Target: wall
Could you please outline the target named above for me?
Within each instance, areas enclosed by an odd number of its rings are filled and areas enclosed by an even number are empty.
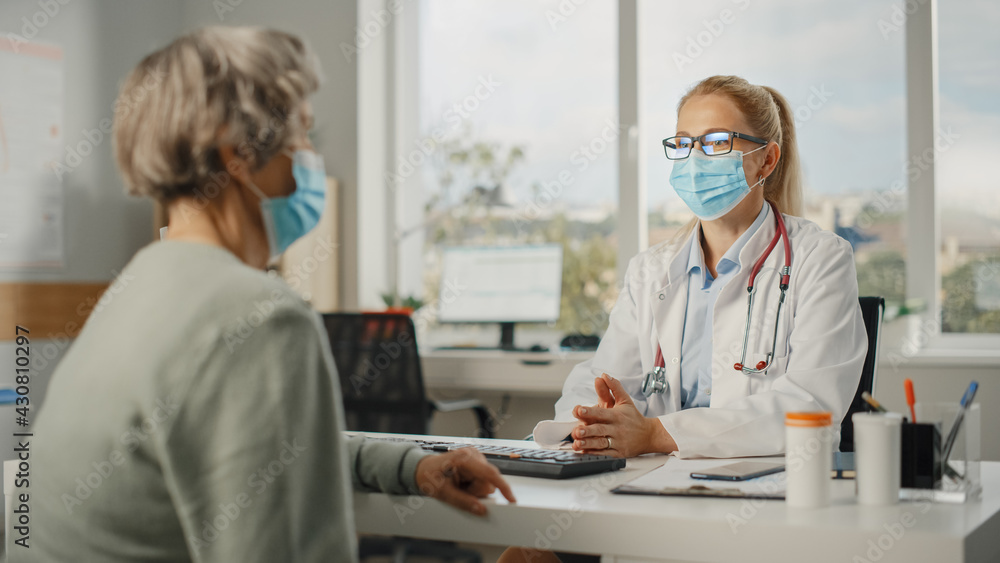
[[[97,128],[102,119],[112,118],[118,83],[143,55],[170,40],[180,26],[181,12],[178,4],[151,0],[64,0],[57,2],[6,1],[0,4],[0,35],[13,34],[62,47],[65,73],[63,142],[70,148],[88,142],[83,133]],[[66,264],[60,269],[29,271],[0,271],[0,281],[109,281],[116,275],[138,249],[151,239],[152,207],[150,202],[127,196],[112,159],[110,138],[104,134],[94,145],[92,153],[63,178]],[[69,344],[58,335],[32,333],[32,401],[37,406],[44,397],[44,389],[54,366]],[[0,342],[0,367],[0,387],[13,384],[14,345],[9,342]],[[4,409],[0,414],[0,452],[8,452],[13,415]],[[25,18],[37,28],[37,35],[25,23]]]
[[[0,5],[0,33],[23,34],[24,18],[48,22],[39,28],[35,40],[63,47],[65,76],[63,141],[68,148],[88,142],[84,132],[97,129],[101,120],[113,117],[113,106],[119,82],[144,54],[173,37],[179,24],[180,12],[176,5],[150,0],[75,0],[64,6],[53,2],[60,9],[53,17],[39,18],[35,14],[44,12],[36,2],[5,2]],[[64,176],[66,267],[58,270],[22,272],[8,271],[0,273],[0,280],[93,281],[109,280],[144,243],[151,239],[151,202],[126,196],[112,158],[110,137],[102,134],[89,156]]]
[[[392,159],[388,141],[394,118],[388,110],[392,83],[387,53],[392,47],[393,35],[391,31],[395,16],[382,7],[383,0],[360,0],[361,19],[358,27],[364,30],[364,47],[357,55],[358,101],[357,105],[358,127],[357,145],[358,155],[358,180],[357,217],[359,222],[355,247],[357,255],[357,300],[355,304],[358,309],[381,309],[383,305],[379,295],[388,290],[388,251],[390,245],[386,223],[389,217],[391,200],[385,187],[384,172],[391,168]],[[388,26],[382,26],[371,14],[381,11]]]

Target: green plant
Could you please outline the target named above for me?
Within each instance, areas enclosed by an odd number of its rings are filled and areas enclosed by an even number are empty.
[[[979,258],[956,268],[942,278],[942,332],[1000,333],[1000,309],[992,308],[988,303],[985,307],[978,293],[988,294],[992,288],[994,296],[999,285],[996,280],[1000,269],[1000,256]]]
[[[387,308],[408,308],[415,311],[424,306],[425,302],[423,299],[413,295],[401,297],[396,292],[385,292],[380,294],[380,296]]]
[[[474,207],[483,203],[483,192],[473,189],[478,187],[490,189],[502,185],[515,167],[525,159],[525,151],[523,145],[512,145],[506,148],[499,142],[474,139],[471,128],[466,127],[456,135],[442,141],[435,152],[434,165],[437,174],[440,191],[430,197],[426,206],[427,212],[444,205],[446,207],[459,203]],[[452,190],[455,186],[467,190],[459,201],[453,201]]]
[[[898,305],[903,304],[906,298],[906,265],[904,257],[900,252],[893,250],[885,250],[871,253],[862,260],[858,260],[857,273],[859,296],[880,296],[886,299],[887,303]]]

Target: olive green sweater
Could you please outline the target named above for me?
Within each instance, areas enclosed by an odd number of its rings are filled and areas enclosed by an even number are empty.
[[[14,548],[15,561],[275,562],[354,561],[356,550],[351,488],[415,494],[414,471],[423,453],[407,446],[345,438],[335,369],[318,315],[282,281],[245,265],[224,249],[200,244],[170,241],[154,243],[139,252],[105,294],[55,372],[33,431],[30,494],[30,549]]]

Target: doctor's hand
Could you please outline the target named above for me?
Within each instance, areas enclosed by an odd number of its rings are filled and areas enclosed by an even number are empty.
[[[479,516],[486,515],[486,506],[477,499],[490,496],[497,488],[510,503],[516,502],[513,492],[496,467],[488,463],[484,455],[473,448],[463,448],[442,454],[426,456],[418,462],[415,474],[416,485],[424,495],[432,497]]]
[[[657,418],[647,418],[639,412],[630,396],[619,381],[605,373],[599,378],[594,379],[599,401],[597,406],[586,407],[579,405],[574,408],[573,415],[582,422],[572,432],[574,450],[618,457],[632,457],[647,453],[668,453],[677,449],[675,442]]]

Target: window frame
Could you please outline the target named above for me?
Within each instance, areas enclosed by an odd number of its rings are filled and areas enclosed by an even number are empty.
[[[922,7],[907,12],[905,26],[906,103],[906,137],[908,162],[915,162],[929,151],[935,156],[928,161],[928,169],[908,183],[906,284],[908,297],[921,299],[927,306],[918,323],[912,323],[907,339],[920,353],[925,350],[931,355],[949,354],[958,355],[963,351],[974,350],[992,351],[992,355],[1000,359],[1000,334],[964,333],[942,333],[941,277],[939,266],[939,254],[941,246],[941,224],[936,185],[936,151],[934,147],[935,135],[940,132],[939,107],[939,85],[938,0],[926,0]],[[932,228],[914,228],[919,225],[930,225]]]

